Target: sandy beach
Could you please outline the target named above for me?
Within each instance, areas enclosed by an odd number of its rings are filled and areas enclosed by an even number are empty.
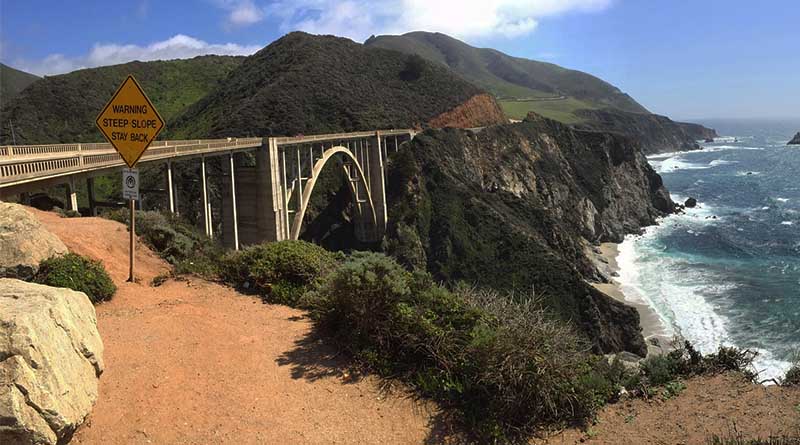
[[[648,354],[658,354],[669,351],[673,337],[669,333],[659,315],[649,306],[643,302],[628,298],[622,291],[619,283],[615,278],[620,270],[617,262],[618,250],[618,243],[603,243],[596,249],[590,249],[590,255],[599,271],[609,279],[609,283],[601,283],[597,282],[591,283],[594,287],[617,300],[635,308],[640,316],[640,324],[642,328],[642,333],[648,345]]]

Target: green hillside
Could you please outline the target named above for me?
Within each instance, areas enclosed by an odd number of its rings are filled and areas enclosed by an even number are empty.
[[[12,68],[4,64],[0,63],[0,107],[15,97],[29,85],[40,79],[38,76]]]
[[[482,91],[477,87],[459,77],[446,68],[426,61],[422,58],[377,48],[370,48],[347,39],[331,36],[315,36],[295,31],[285,36],[248,58],[216,89],[192,107],[176,121],[167,134],[173,138],[209,136],[254,136],[307,134],[393,127],[398,128],[422,125],[433,117],[449,110]]]
[[[427,59],[446,65],[460,75],[497,96],[510,118],[522,119],[531,111],[568,123],[574,123],[583,120],[573,112],[582,109],[592,109],[609,107],[635,113],[647,113],[646,109],[616,87],[590,74],[564,68],[554,64],[509,56],[495,49],[477,48],[443,34],[426,32],[412,32],[405,35],[372,37],[365,42],[367,46],[385,48],[422,56]]]
[[[170,128],[175,117],[214,88],[235,68],[242,63],[243,57],[217,56],[202,56],[191,59],[163,61],[135,62],[112,66],[79,70],[67,74],[46,77],[32,85],[4,106],[0,114],[0,145],[12,142],[8,122],[13,122],[17,144],[46,143],[56,143],[101,141],[102,137],[93,123],[97,115],[119,85],[128,74],[133,74],[145,90]]]

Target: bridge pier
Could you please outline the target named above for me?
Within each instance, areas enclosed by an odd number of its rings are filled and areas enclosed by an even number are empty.
[[[232,151],[229,155],[229,176],[231,200],[232,220],[232,224],[234,244],[234,249],[239,250],[238,214],[237,209],[236,190],[235,169],[234,155]]]
[[[94,178],[89,176],[86,180],[88,201],[90,216],[97,216],[97,210],[95,197],[94,190]]]
[[[210,210],[210,206],[208,198],[208,193],[206,169],[206,165],[205,156],[201,156],[201,174],[202,188],[203,210],[204,224],[205,234],[213,239]]]
[[[172,162],[168,160],[167,162],[166,169],[167,186],[169,206],[169,211],[174,215],[176,210],[175,199],[175,192],[173,184],[173,177]]]
[[[70,176],[69,182],[66,184],[67,198],[69,209],[70,210],[77,212],[78,210],[77,192],[75,182],[75,178]]]

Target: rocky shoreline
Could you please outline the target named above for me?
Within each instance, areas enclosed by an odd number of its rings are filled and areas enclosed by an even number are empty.
[[[647,356],[662,354],[669,351],[673,339],[664,323],[654,309],[644,302],[626,296],[622,290],[621,285],[616,279],[619,275],[620,268],[617,259],[619,252],[619,244],[608,242],[587,250],[587,255],[592,261],[605,281],[591,282],[592,286],[614,299],[636,309],[639,315],[642,334],[647,344]]]

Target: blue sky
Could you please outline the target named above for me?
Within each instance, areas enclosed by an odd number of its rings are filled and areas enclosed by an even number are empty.
[[[202,53],[250,54],[291,30],[342,35],[361,42],[371,34],[400,33],[418,29],[444,32],[476,46],[493,47],[513,55],[548,61],[592,73],[620,87],[652,111],[683,119],[718,117],[800,118],[800,3],[796,0],[729,1],[715,0],[405,0],[192,0],[74,1],[0,0],[0,61],[37,74],[56,74],[84,67],[162,58],[190,57]]]

